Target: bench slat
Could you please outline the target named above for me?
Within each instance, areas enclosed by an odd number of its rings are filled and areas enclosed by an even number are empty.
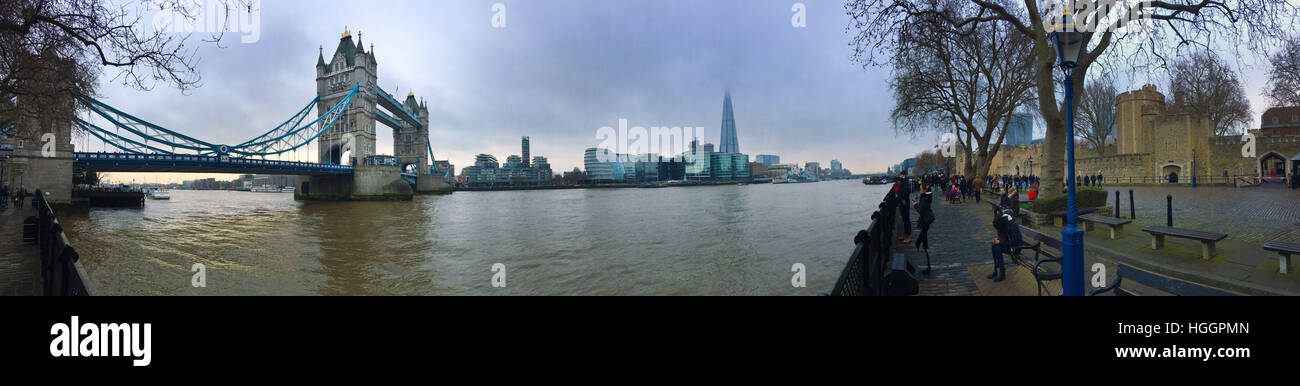
[[[1088,214],[1079,216],[1080,220],[1103,224],[1111,226],[1131,224],[1133,221],[1094,214]]]
[[[1149,226],[1142,229],[1146,233],[1183,238],[1194,239],[1205,241],[1221,241],[1229,236],[1223,233],[1211,232],[1163,226]]]
[[[1120,263],[1117,268],[1117,276],[1136,282],[1155,289],[1179,296],[1240,296],[1240,294],[1211,287],[1143,270]]]
[[[1275,240],[1267,242],[1262,246],[1264,250],[1276,252],[1285,252],[1289,253],[1300,254],[1300,243],[1294,243]]]
[[[1022,226],[1019,227],[1023,237],[1040,242],[1047,246],[1060,251],[1062,250],[1062,245],[1061,241],[1041,233],[1033,229]]]

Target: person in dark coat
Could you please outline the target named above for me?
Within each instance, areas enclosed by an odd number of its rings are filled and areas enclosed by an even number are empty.
[[[900,238],[904,244],[911,242],[911,226],[910,217],[911,195],[912,191],[910,182],[907,176],[907,172],[905,171],[900,173],[894,188],[896,196],[899,201],[900,214],[903,225],[903,234]]]
[[[21,208],[24,204],[25,198],[28,194],[24,184],[18,190],[15,195],[15,199],[16,209]]]
[[[994,262],[994,271],[986,277],[996,282],[1005,281],[1005,266],[1003,254],[1013,255],[1018,252],[1019,246],[1023,245],[1023,240],[1019,228],[1015,223],[1013,215],[1010,210],[1004,210],[1002,213],[994,218],[993,225],[998,235],[993,239],[991,251]]]
[[[1018,218],[1020,214],[1020,199],[1018,190],[1013,190],[1009,196],[1009,208],[1013,213],[1014,217]]]
[[[923,273],[930,274],[930,261],[928,251],[928,231],[931,224],[936,220],[932,210],[932,187],[924,185],[921,188],[920,198],[916,204],[918,215],[918,224],[920,227],[920,232],[915,244],[917,249],[924,249],[926,252],[926,259],[927,265]]]
[[[1010,209],[1010,197],[1007,188],[1004,187],[999,189],[999,207],[1003,209]]]

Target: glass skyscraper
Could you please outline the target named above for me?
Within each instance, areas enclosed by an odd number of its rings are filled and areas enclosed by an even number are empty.
[[[740,153],[738,144],[737,133],[732,104],[729,92],[726,92],[724,97],[723,110],[723,117],[720,136],[721,143],[718,152],[723,153]]]

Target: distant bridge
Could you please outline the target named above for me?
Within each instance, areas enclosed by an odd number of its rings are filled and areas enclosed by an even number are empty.
[[[74,156],[74,168],[97,172],[157,172],[180,173],[200,173],[312,175],[351,174],[354,169],[352,165],[346,165],[270,160],[242,158],[232,158],[228,156],[208,155],[142,154],[107,153],[92,153],[76,152]]]

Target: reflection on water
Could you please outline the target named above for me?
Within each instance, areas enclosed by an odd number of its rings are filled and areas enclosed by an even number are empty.
[[[886,186],[865,186],[852,180],[801,184],[669,188],[478,192],[460,192],[446,196],[419,196],[412,202],[295,203],[291,194],[197,191],[174,191],[171,201],[152,201],[142,210],[97,209],[60,218],[102,293],[137,295],[374,295],[743,294],[812,295],[829,290],[851,251],[853,234],[866,227],[870,212],[884,195]],[[808,288],[792,288],[790,282],[794,262],[807,266]],[[493,288],[490,281],[494,262],[507,266],[507,288]],[[191,288],[192,264],[205,264],[207,288]]]

